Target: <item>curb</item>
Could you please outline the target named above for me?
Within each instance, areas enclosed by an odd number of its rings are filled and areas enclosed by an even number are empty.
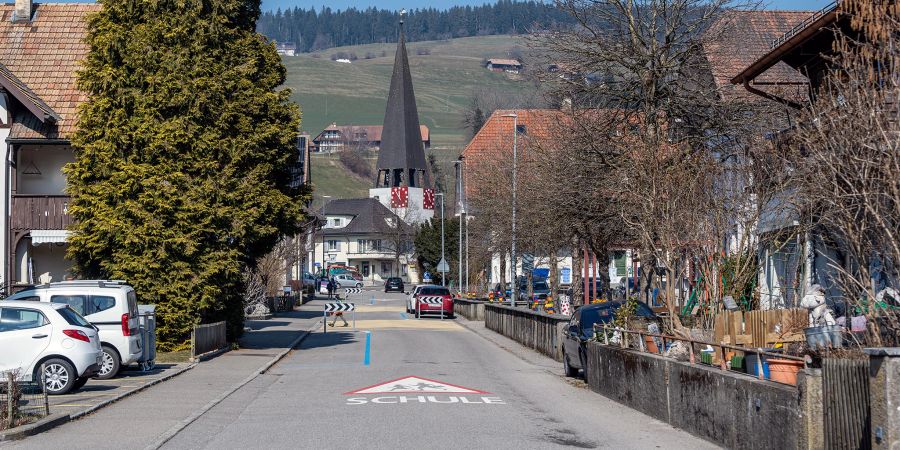
[[[230,351],[231,351],[231,347],[229,344],[228,346],[199,355],[195,357],[190,358],[190,362],[194,363],[207,361]]]
[[[122,393],[113,398],[101,402],[86,409],[71,413],[63,413],[53,414],[36,422],[11,429],[0,433],[0,442],[14,440],[18,440],[44,432],[92,413],[111,404],[179,375],[193,368],[197,364],[191,364],[174,372],[149,382],[141,386]]]
[[[316,323],[312,328],[302,331],[300,336],[290,343],[288,347],[277,355],[246,378],[190,416],[168,430],[164,433],[153,443],[144,448],[147,450],[156,450],[160,448],[182,431],[205,414],[210,410],[225,400],[231,395],[238,390],[251,382],[261,374],[266,373],[269,369],[280,361],[305,340],[307,336],[311,334],[313,330],[318,328]]]

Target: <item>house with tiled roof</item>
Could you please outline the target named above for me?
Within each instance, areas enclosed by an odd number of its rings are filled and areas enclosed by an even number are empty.
[[[65,258],[67,235],[66,229],[72,220],[68,213],[69,197],[65,194],[66,180],[62,170],[67,163],[74,161],[74,153],[69,141],[77,123],[77,108],[87,97],[76,88],[76,70],[87,53],[85,17],[89,14],[99,10],[101,6],[95,3],[33,3],[29,0],[17,0],[15,4],[0,5],[0,126],[0,140],[6,144],[7,166],[2,172],[0,183],[7,187],[0,217],[7,232],[0,246],[3,282],[12,286],[44,281],[62,281],[72,265]]]
[[[492,58],[487,60],[487,69],[494,72],[504,72],[518,74],[522,70],[522,66],[521,62],[515,59]]]
[[[333,153],[341,151],[346,148],[378,151],[381,147],[383,126],[379,125],[339,125],[332,123],[312,139],[313,151],[325,153]],[[427,151],[430,147],[430,135],[429,128],[425,125],[419,125],[423,148]]]
[[[326,267],[335,265],[355,267],[367,282],[381,281],[392,276],[417,279],[412,243],[415,230],[390,209],[374,198],[362,198],[360,199],[341,199],[330,201],[323,209],[322,214],[323,227],[315,244],[315,253]]]

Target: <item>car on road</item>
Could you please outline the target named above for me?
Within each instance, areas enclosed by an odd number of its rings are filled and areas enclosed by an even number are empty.
[[[362,288],[363,284],[361,280],[357,280],[352,274],[348,273],[342,273],[333,276],[336,283],[336,288],[340,289],[343,288]]]
[[[550,294],[550,287],[546,281],[535,281],[532,285],[533,294],[530,301],[537,301],[544,302]],[[519,298],[524,301],[529,300],[527,297],[527,284],[520,285]]]
[[[413,312],[417,317],[421,317],[425,315],[437,315],[449,318],[454,318],[453,307],[453,298],[448,288],[442,286],[432,285],[418,286],[412,297],[413,305]],[[441,302],[436,304],[426,302],[426,298],[435,299],[439,298]]]
[[[315,276],[308,272],[304,272],[302,279],[302,285],[303,291],[310,294],[314,293],[316,286],[316,282],[317,280]]]
[[[398,277],[390,277],[385,281],[384,290],[385,293],[392,291],[403,292],[405,287],[402,278]]]
[[[0,300],[0,376],[0,380],[6,380],[10,373],[17,373],[16,377],[21,381],[39,383],[43,375],[47,393],[53,395],[63,394],[81,387],[99,370],[102,357],[101,347],[97,329],[68,305],[55,303],[29,302]]]
[[[594,324],[606,324],[612,322],[615,318],[616,311],[624,304],[620,302],[605,302],[579,307],[573,314],[564,332],[563,341],[563,363],[565,375],[569,377],[576,377],[580,369],[584,369],[586,364],[586,343],[594,334],[593,328]],[[638,302],[635,316],[651,320],[657,320],[656,316],[646,304]]]
[[[76,312],[98,328],[103,355],[102,363],[97,374],[97,379],[108,379],[117,375],[122,368],[137,362],[143,353],[141,336],[139,330],[139,317],[137,296],[135,290],[129,285],[121,281],[99,280],[77,280],[60,282],[31,286],[9,297],[7,300],[34,301],[69,305]]]

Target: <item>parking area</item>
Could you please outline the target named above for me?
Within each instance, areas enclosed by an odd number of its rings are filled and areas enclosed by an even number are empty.
[[[186,370],[191,366],[188,362],[178,364],[158,364],[151,370],[145,372],[136,367],[123,369],[116,378],[105,380],[91,380],[82,388],[63,395],[49,396],[50,410],[52,414],[62,413],[67,414],[76,414],[81,411],[89,410],[105,402],[119,398],[124,395],[152,384]]]

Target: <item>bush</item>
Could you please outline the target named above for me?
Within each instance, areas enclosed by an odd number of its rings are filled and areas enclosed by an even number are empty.
[[[371,165],[369,163],[364,157],[360,151],[349,150],[345,150],[339,153],[339,161],[348,169],[352,172],[364,178],[372,178],[374,175]]]

